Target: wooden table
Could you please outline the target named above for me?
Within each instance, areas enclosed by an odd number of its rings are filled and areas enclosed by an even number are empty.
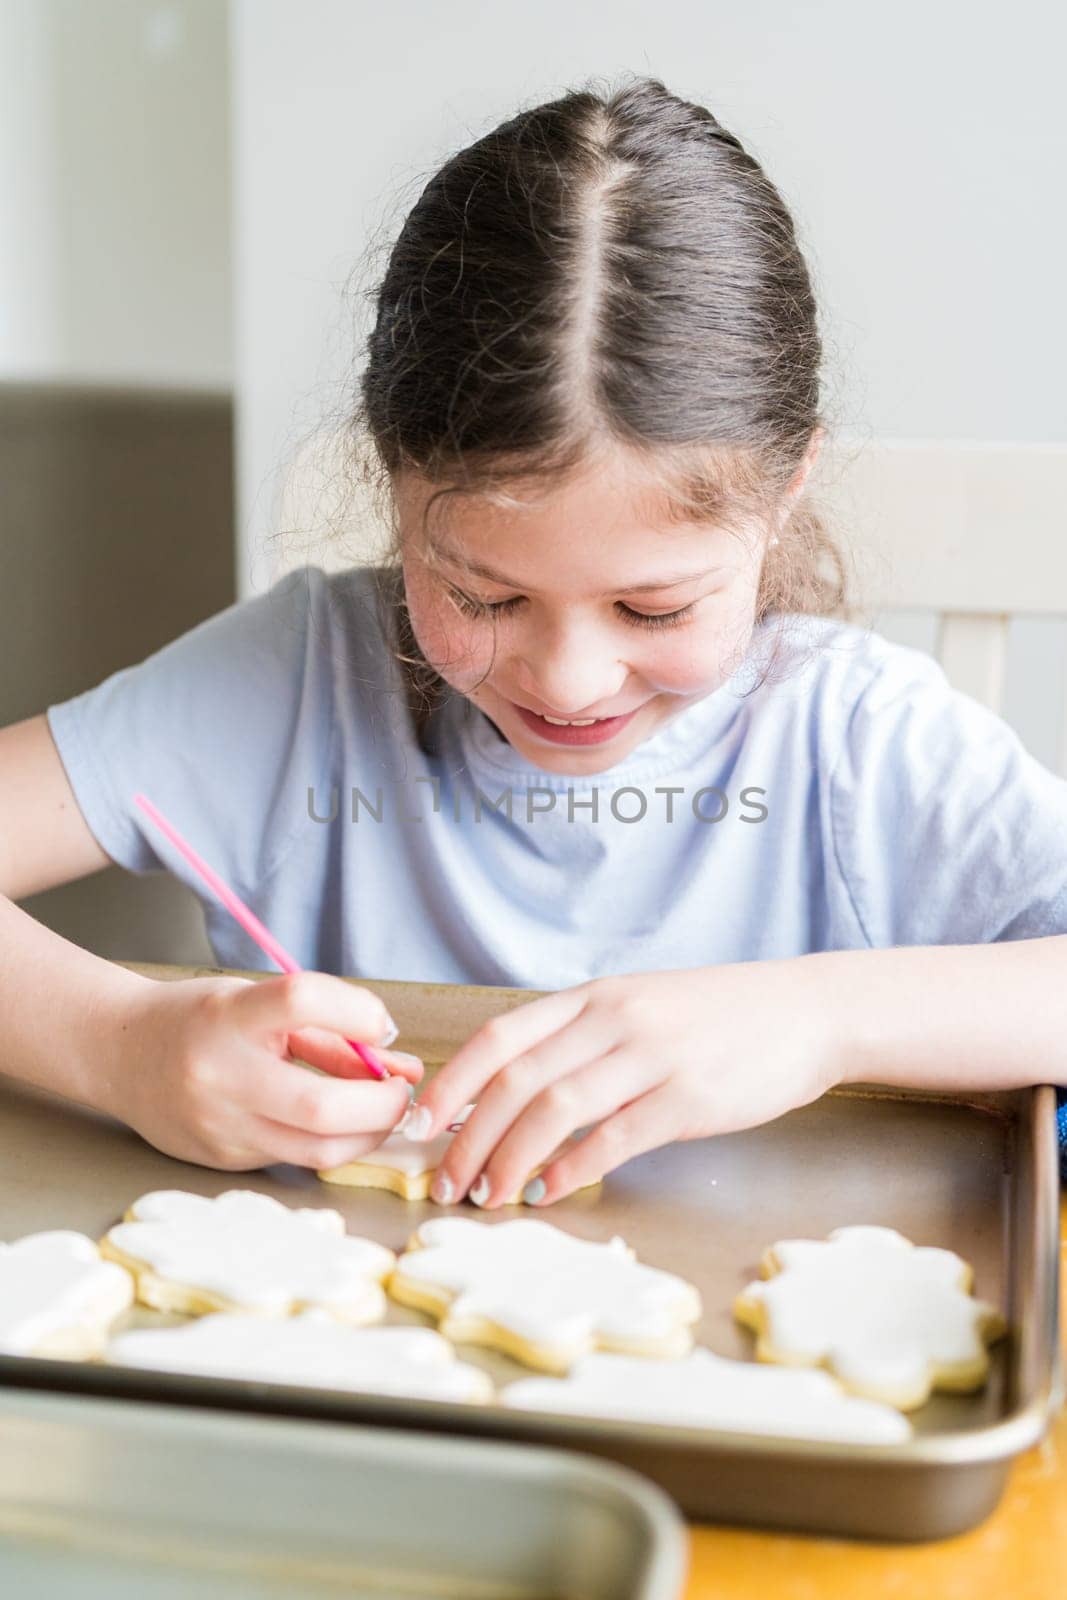
[[[1062,1600],[1067,1594],[1067,1410],[1061,1411],[1043,1445],[1018,1460],[1000,1505],[989,1519],[972,1532],[950,1540],[925,1545],[875,1545],[710,1527],[693,1527],[691,1537],[691,1570],[684,1600],[835,1600],[987,1600]],[[1061,1246],[1062,1303],[1067,1306],[1067,1242]],[[1067,1200],[1061,1212],[1061,1239],[1067,1240]],[[1063,1329],[1064,1349],[1067,1355],[1067,1329]]]

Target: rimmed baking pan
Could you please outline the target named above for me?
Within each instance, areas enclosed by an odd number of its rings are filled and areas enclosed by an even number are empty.
[[[113,1600],[317,1600],[343,1595],[354,1600],[678,1600],[685,1572],[685,1529],[667,1497],[631,1472],[565,1452],[389,1430],[28,1393],[0,1395],[0,1593],[24,1600],[83,1600],[96,1595]]]
[[[823,1237],[836,1227],[854,1223],[888,1224],[918,1242],[952,1248],[974,1265],[977,1293],[1001,1307],[1012,1331],[994,1351],[991,1381],[975,1396],[939,1396],[912,1416],[916,1438],[894,1446],[843,1445],[396,1399],[48,1362],[0,1359],[0,1384],[46,1387],[521,1440],[576,1449],[634,1467],[664,1487],[691,1517],[884,1539],[915,1540],[950,1536],[980,1521],[997,1503],[1013,1458],[1041,1438],[1058,1395],[1057,1338],[1058,1195],[1052,1089],[968,1098],[861,1091],[838,1092],[760,1129],[727,1137],[675,1144],[629,1162],[594,1190],[560,1202],[543,1215],[582,1238],[625,1237],[643,1261],[688,1277],[700,1289],[706,1310],[696,1338],[720,1355],[749,1359],[753,1341],[731,1318],[733,1296],[754,1276],[764,1246],[781,1237]],[[311,1173],[285,1166],[237,1176],[171,1161],[119,1126],[37,1093],[0,1088],[0,1229],[6,1238],[49,1227],[72,1227],[100,1236],[138,1194],[159,1187],[180,1187],[211,1196],[233,1186],[252,1187],[295,1205],[320,1204],[342,1211],[350,1228],[400,1251],[418,1222],[441,1209],[383,1193],[324,1185]],[[429,1066],[443,1062],[485,1017],[535,997],[529,991],[365,981],[384,998],[402,1030],[399,1046],[421,1053]],[[461,1358],[481,1364],[499,1384],[524,1374],[513,1361],[461,1345]],[[192,975],[188,969],[137,967],[161,979]],[[418,1314],[394,1307],[389,1321],[419,1321]],[[162,1319],[140,1310],[131,1319],[143,1327]]]

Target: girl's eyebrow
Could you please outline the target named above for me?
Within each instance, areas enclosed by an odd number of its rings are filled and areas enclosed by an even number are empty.
[[[670,573],[654,580],[630,585],[621,584],[593,598],[606,598],[615,593],[645,593],[672,588],[701,577],[705,577],[724,570],[722,564],[715,566],[704,566],[687,571]],[[490,566],[454,553],[445,545],[439,544],[436,548],[436,553],[455,566],[472,575],[482,577],[506,587],[520,589],[527,587],[500,573]]]

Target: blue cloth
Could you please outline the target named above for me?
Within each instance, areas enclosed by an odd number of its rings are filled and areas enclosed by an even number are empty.
[[[436,717],[434,751],[421,750],[409,720],[402,679],[383,635],[373,568],[330,574],[305,566],[47,714],[56,745],[87,823],[111,859],[137,874],[169,869],[203,899],[208,935],[220,964],[255,969],[271,965],[131,804],[143,788],[306,967],[363,977],[558,989],[597,975],[791,956],[819,950],[998,941],[1067,933],[1067,785],[1036,761],[1001,720],[953,689],[931,657],[833,619],[777,618],[757,629],[747,661],[722,688],[678,713],[622,762],[589,778],[546,773],[520,757],[479,709],[451,694]],[[776,647],[774,671],[758,682]]]

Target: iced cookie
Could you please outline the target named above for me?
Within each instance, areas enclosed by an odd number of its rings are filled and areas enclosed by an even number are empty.
[[[449,1128],[432,1140],[414,1144],[405,1137],[400,1129],[389,1135],[380,1146],[357,1160],[335,1168],[320,1171],[317,1177],[328,1183],[358,1187],[383,1188],[411,1202],[428,1199],[435,1172],[444,1159],[455,1136],[474,1109],[471,1103],[463,1108]],[[509,1203],[522,1203],[522,1190]],[[595,1181],[582,1187],[597,1187]]]
[[[149,1192],[131,1205],[124,1222],[112,1228],[101,1244],[102,1253],[129,1269],[136,1279],[138,1300],[157,1309],[198,1314],[215,1311],[246,1312],[274,1318],[316,1306],[354,1325],[382,1320],[386,1303],[381,1285],[396,1261],[392,1252],[372,1241],[346,1234],[343,1217],[333,1210],[293,1209],[254,1191],[232,1190],[212,1199],[177,1190]]]
[[[432,1140],[415,1144],[405,1138],[399,1126],[380,1146],[355,1161],[319,1172],[317,1177],[326,1182],[342,1185],[385,1189],[411,1202],[428,1199],[434,1174],[447,1153],[453,1139],[473,1109],[473,1105],[465,1106],[450,1127]]]
[[[549,1224],[532,1218],[489,1224],[461,1218],[440,1218],[418,1227],[386,1287],[399,1302],[430,1312],[440,1319],[441,1332],[450,1339],[498,1348],[534,1368],[563,1373],[581,1356],[597,1348],[650,1356],[682,1356],[692,1347],[691,1325],[701,1314],[700,1298],[694,1286],[669,1273],[639,1263],[620,1237],[605,1244],[582,1241]]]
[[[1006,1327],[995,1307],[970,1296],[972,1268],[956,1254],[940,1248],[917,1247],[892,1229],[863,1225],[835,1230],[827,1241],[789,1240],[773,1244],[760,1265],[765,1281],[750,1284],[735,1301],[735,1316],[758,1333],[757,1358],[797,1366],[825,1366],[851,1393],[880,1400],[906,1411],[922,1405],[934,1390],[971,1391],[985,1383],[989,1368],[988,1344],[1002,1335]]]
[[[494,1389],[488,1377],[477,1368],[459,1361],[449,1343],[432,1329],[416,1327],[352,1328],[322,1313],[310,1311],[291,1318],[275,1320],[220,1314],[207,1316],[180,1328],[131,1331],[112,1340],[106,1356],[110,1363],[204,1375],[459,1402],[489,1401]]]
[[[760,1366],[724,1359],[701,1347],[679,1360],[660,1361],[598,1352],[579,1359],[567,1378],[533,1378],[516,1381],[502,1390],[499,1398],[505,1406],[688,1427],[855,1443],[886,1444],[909,1440],[912,1427],[898,1411],[879,1402],[851,1397],[825,1372]]]
[[[134,1284],[130,1274],[114,1263],[102,1259],[95,1241],[75,1231],[57,1230],[28,1235],[10,1244],[0,1244],[0,1353],[90,1360],[102,1350],[109,1326],[134,1300]]]

